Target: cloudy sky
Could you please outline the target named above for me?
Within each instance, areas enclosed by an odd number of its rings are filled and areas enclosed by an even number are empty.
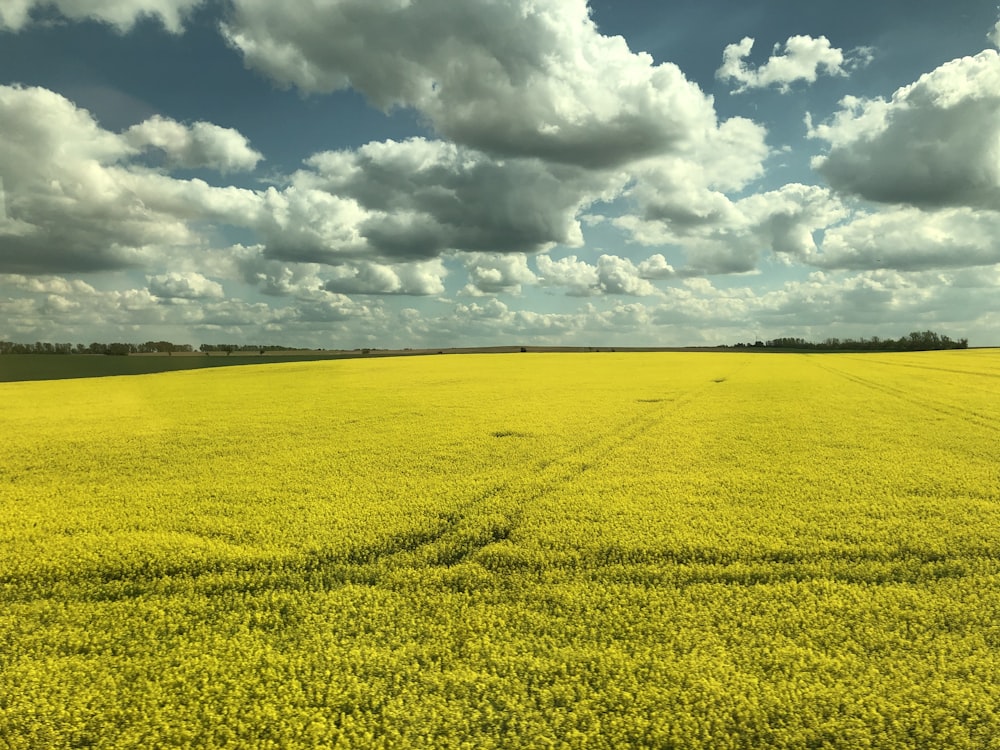
[[[976,345],[1000,345],[1000,30],[996,0],[817,0],[391,0],[0,0],[0,340],[73,342],[164,339],[190,344],[232,342],[344,348],[504,344],[703,345],[777,337],[894,336],[929,328]]]

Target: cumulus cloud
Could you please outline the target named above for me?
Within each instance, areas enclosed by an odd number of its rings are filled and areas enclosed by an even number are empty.
[[[599,34],[584,0],[474,0],[470,3],[332,0],[314,14],[289,14],[264,0],[236,0],[222,31],[248,64],[280,83],[319,93],[353,87],[380,108],[405,107],[415,109],[442,139],[412,138],[402,142],[370,143],[357,150],[316,154],[292,178],[290,188],[269,194],[261,233],[270,258],[335,264],[366,257],[384,264],[434,258],[453,251],[491,254],[528,253],[583,245],[579,213],[598,201],[618,199],[626,186],[640,216],[677,226],[725,223],[729,208],[724,192],[741,189],[763,174],[766,129],[742,117],[719,122],[711,99],[670,63],[656,65],[648,55],[632,53],[623,39]],[[504,282],[473,278],[469,292],[483,292]],[[486,275],[503,277],[497,268]]]
[[[644,279],[666,279],[676,277],[676,272],[673,266],[666,262],[666,258],[661,254],[654,254],[639,264],[638,269],[640,277]]]
[[[841,49],[833,47],[825,35],[815,38],[805,35],[789,37],[782,50],[782,44],[775,45],[772,55],[765,64],[755,69],[746,63],[746,59],[750,54],[756,41],[751,37],[745,37],[738,43],[728,45],[723,52],[723,63],[716,73],[717,78],[724,81],[734,81],[740,84],[733,93],[741,93],[753,88],[764,88],[775,84],[781,92],[788,92],[791,84],[798,81],[815,82],[821,71],[828,75],[847,76],[847,66],[865,64],[871,60],[871,51],[866,49],[858,50],[848,56]]]
[[[326,292],[315,296],[309,300],[301,302],[293,308],[295,317],[299,321],[310,323],[327,323],[348,321],[354,319],[364,319],[369,320],[382,319],[386,316],[379,306],[358,302],[343,294]]]
[[[279,82],[311,92],[327,92],[352,87],[383,110],[398,106],[416,108],[441,135],[457,143],[496,155],[527,157],[590,167],[613,167],[676,147],[695,132],[716,127],[712,102],[671,63],[655,64],[649,55],[632,53],[624,39],[599,34],[584,0],[513,0],[509,2],[430,0],[414,3],[397,0],[334,0],[323,4],[322,12],[290,13],[269,0],[235,0],[232,13],[222,29],[230,43],[243,54],[246,64]]]
[[[988,38],[994,46],[1000,48],[1000,21],[997,22],[988,34]]]
[[[31,22],[34,11],[53,9],[68,19],[77,20],[95,20],[112,25],[122,32],[130,30],[138,20],[144,17],[157,18],[169,32],[178,33],[182,32],[184,19],[204,0],[5,0],[0,6],[0,30],[6,29],[16,31],[20,30]]]
[[[597,267],[598,285],[603,293],[614,295],[647,296],[658,294],[656,287],[643,277],[639,270],[630,259],[606,254],[599,257]]]
[[[402,295],[425,296],[444,293],[443,280],[449,272],[440,258],[427,261],[391,264],[382,264],[362,259],[346,261],[333,265],[291,262],[269,258],[263,245],[249,246],[235,245],[225,252],[229,257],[228,270],[220,263],[220,272],[251,285],[266,295],[278,297],[292,297],[309,300],[325,292],[348,295]]]
[[[260,226],[270,257],[303,262],[336,263],[351,257],[373,257],[393,262],[434,258],[450,250],[487,253],[521,253],[542,250],[556,243],[578,247],[583,241],[577,214],[594,200],[614,196],[627,176],[592,172],[576,167],[547,164],[534,159],[494,160],[483,153],[441,141],[415,138],[402,142],[388,141],[368,144],[355,151],[323,152],[307,159],[307,169],[294,173],[291,186],[282,191],[269,190],[265,197],[265,218]]]
[[[614,255],[602,254],[594,266],[571,255],[556,261],[547,255],[540,255],[536,260],[543,286],[565,286],[567,295],[574,296],[614,295],[643,296],[657,295],[658,291],[645,274],[629,259]],[[647,271],[654,268],[656,260],[652,265],[646,265]],[[668,266],[664,265],[658,269],[661,273]]]
[[[211,280],[196,272],[171,272],[166,274],[149,277],[148,289],[151,294],[162,299],[169,300],[220,299],[225,296],[221,284]]]
[[[598,275],[596,267],[578,259],[576,255],[570,255],[559,260],[553,260],[549,255],[541,255],[536,258],[536,264],[541,275],[541,283],[546,286],[559,286],[567,288],[567,294],[574,296],[589,296],[596,293],[598,285]]]
[[[621,218],[614,223],[632,234],[634,240],[643,244],[684,244],[693,239],[701,239],[720,231],[730,232],[744,222],[733,202],[726,193],[743,189],[763,174],[765,161],[770,153],[765,141],[766,131],[756,123],[740,118],[734,118],[693,141],[684,153],[663,156],[638,163],[632,169],[633,180],[625,194],[634,203],[635,213]]]
[[[40,88],[0,85],[0,171],[3,175],[7,220],[0,227],[0,271],[34,273],[107,270],[144,265],[165,246],[199,246],[204,240],[191,223],[216,221],[241,225],[256,221],[261,198],[253,191],[213,187],[200,180],[178,180],[131,163],[138,153],[127,137],[102,129],[90,114],[56,93]]]
[[[244,136],[234,129],[221,127],[207,122],[197,122],[189,127],[168,118],[155,116],[128,129],[124,134],[125,142],[137,149],[151,147],[162,150],[165,154],[167,166],[192,169],[199,168],[209,168],[224,172],[254,169],[263,156],[251,148]]]
[[[988,49],[975,56],[951,61],[895,92],[889,100],[847,97],[841,101],[841,110],[829,121],[814,126],[809,119],[809,136],[826,141],[830,146],[828,154],[815,158],[813,166],[839,191],[883,203],[904,203],[924,207],[967,206],[989,208],[1000,208],[1000,161],[997,144],[1000,140],[1000,53]]]
[[[847,223],[827,230],[820,252],[806,253],[805,260],[818,267],[833,269],[869,269],[888,268],[904,270],[968,267],[1000,263],[1000,245],[995,241],[1000,234],[1000,212],[979,211],[964,207],[927,211],[904,207],[859,216]]]
[[[326,273],[327,279],[323,286],[326,291],[347,294],[394,294],[420,296],[440,294],[444,292],[443,279],[447,272],[440,258],[428,261],[412,263],[387,265],[369,262],[364,262],[339,266]]]
[[[802,260],[814,254],[817,249],[816,237],[818,233],[850,216],[850,209],[826,188],[790,183],[778,189],[749,196],[739,201],[735,206],[745,218],[750,234],[753,239],[778,254]]]
[[[613,224],[631,235],[634,240],[644,245],[674,245],[685,256],[686,264],[673,270],[677,276],[686,277],[710,274],[730,274],[754,272],[767,251],[775,253],[789,261],[793,259],[801,261],[816,251],[816,234],[850,216],[850,210],[826,188],[791,183],[776,190],[752,194],[734,201],[721,193],[702,193],[712,199],[713,210],[688,217],[688,221],[679,221],[677,215],[665,215],[660,211],[647,212],[646,217],[638,215],[622,215],[612,220]],[[646,278],[657,278],[645,272]]]
[[[469,273],[470,283],[467,292],[473,294],[495,294],[503,292],[516,294],[520,293],[522,284],[531,284],[536,282],[537,278],[527,265],[527,257],[523,253],[508,255],[502,255],[475,253],[467,258],[465,264]]]

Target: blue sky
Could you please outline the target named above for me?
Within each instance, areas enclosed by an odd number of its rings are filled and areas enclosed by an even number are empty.
[[[77,342],[164,339],[185,343],[269,343],[336,348],[518,344],[615,345],[704,345],[775,337],[894,336],[929,328],[976,345],[1000,345],[1000,27],[995,2],[882,2],[583,2],[569,0],[308,0],[280,5],[269,0],[3,0],[0,9],[0,340]]]

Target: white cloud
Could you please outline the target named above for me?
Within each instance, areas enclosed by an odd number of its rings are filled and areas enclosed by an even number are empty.
[[[68,279],[58,276],[28,276],[20,274],[0,274],[0,282],[30,294],[40,294],[82,297],[92,297],[99,294],[93,286],[79,279]]]
[[[522,253],[503,255],[476,253],[469,256],[465,262],[471,284],[470,293],[494,294],[503,293],[520,294],[522,284],[534,284],[537,280],[535,274],[528,268],[526,255]]]
[[[641,278],[651,280],[672,278],[676,276],[676,272],[673,266],[666,262],[666,258],[661,254],[654,254],[639,264],[638,271]]]
[[[184,19],[204,0],[4,0],[0,5],[0,29],[18,31],[30,23],[33,11],[54,9],[67,18],[77,21],[91,19],[112,25],[122,32],[129,31],[139,19],[145,17],[156,17],[169,32],[178,33],[182,31]]]
[[[597,268],[581,260],[574,255],[570,255],[557,261],[546,255],[541,255],[536,258],[536,264],[541,275],[541,284],[548,286],[561,286],[567,288],[567,294],[574,296],[588,296],[597,293],[598,283],[598,275]]]
[[[631,52],[623,38],[599,35],[584,0],[513,0],[509,2],[430,0],[414,3],[397,0],[331,0],[315,13],[292,13],[270,0],[235,0],[232,13],[222,30],[231,44],[242,52],[246,64],[279,82],[311,92],[327,92],[352,87],[382,109],[401,106],[417,109],[441,135],[460,144],[496,155],[526,157],[589,167],[617,167],[635,159],[673,150],[695,133],[716,127],[713,103],[671,63],[656,65],[650,56]]]
[[[692,143],[685,154],[663,156],[638,163],[631,169],[634,179],[625,196],[634,204],[634,213],[624,213],[612,219],[612,224],[628,233],[634,242],[652,246],[674,245],[682,248],[691,261],[705,272],[733,273],[752,270],[759,256],[759,243],[738,245],[735,240],[748,235],[754,223],[726,193],[743,189],[764,173],[764,163],[770,153],[765,141],[765,129],[747,120],[734,118]]]
[[[129,162],[138,154],[125,137],[101,128],[87,111],[78,108],[65,98],[45,89],[0,85],[0,171],[3,175],[7,220],[0,228],[0,271],[36,273],[114,269],[144,265],[166,247],[201,246],[203,226],[196,230],[192,224],[216,221],[240,225],[256,221],[261,199],[255,192],[233,188],[215,188],[200,180],[178,180]]]
[[[168,118],[155,116],[128,129],[124,134],[125,142],[137,149],[152,147],[164,151],[168,167],[197,168],[212,168],[224,173],[234,171],[254,169],[263,156],[251,148],[244,136],[234,129],[221,127],[208,122],[197,122],[189,127]]]
[[[383,320],[385,315],[380,306],[358,302],[343,294],[325,292],[315,296],[312,300],[299,302],[294,309],[295,318],[299,321],[310,323],[325,323],[347,321],[352,319]]]
[[[264,193],[260,219],[256,227],[266,245],[268,255],[278,259],[299,262],[338,263],[346,259],[364,257],[370,250],[359,228],[369,215],[354,199],[338,197],[322,190],[298,187],[294,184],[280,192],[272,187]]]
[[[440,294],[444,292],[443,277],[448,273],[440,259],[434,259],[430,261],[387,265],[369,262],[362,262],[337,266],[323,274],[328,278],[323,287],[326,291],[347,294],[396,294],[422,296]]]
[[[658,294],[656,287],[647,280],[643,278],[639,270],[630,259],[612,255],[603,254],[599,257],[597,266],[598,286],[603,293],[614,295],[647,296]]]
[[[997,144],[1000,140],[1000,53],[989,49],[977,55],[954,60],[921,77],[918,81],[896,91],[890,100],[848,97],[841,101],[841,109],[830,121],[813,126],[810,120],[809,136],[829,142],[829,154],[814,159],[814,165],[835,189],[881,203],[904,203],[925,207],[964,206],[1000,208],[1000,161]]]
[[[926,212],[909,206],[858,216],[848,223],[827,230],[820,252],[805,253],[804,260],[822,268],[867,269],[888,268],[904,270],[967,267],[1000,263],[1000,246],[995,239],[1000,236],[1000,213],[962,208],[952,208]]]
[[[739,201],[737,207],[750,229],[751,242],[756,242],[778,253],[802,260],[817,250],[816,238],[817,233],[849,217],[851,211],[827,189],[795,183],[790,183],[777,190],[752,195]]]
[[[756,41],[751,37],[744,37],[739,43],[727,45],[723,54],[723,63],[716,73],[717,78],[724,81],[737,81],[740,85],[733,93],[740,93],[752,88],[763,88],[774,84],[783,92],[788,92],[791,84],[798,81],[815,82],[821,70],[828,75],[843,76],[848,74],[845,65],[853,62],[841,49],[833,47],[825,35],[815,38],[805,35],[797,35],[789,38],[782,49],[781,45],[775,45],[774,52],[766,63],[755,69],[745,63]],[[870,61],[870,51],[862,50],[856,53],[855,64]]]
[[[1000,19],[997,22],[987,35],[988,38],[994,46],[1000,48]]]
[[[602,254],[594,266],[571,255],[556,261],[547,255],[539,255],[536,261],[541,277],[540,281],[543,285],[566,287],[568,296],[614,295],[647,296],[660,293],[644,273],[629,259],[614,255]],[[655,267],[647,264],[647,271]],[[659,267],[659,272],[665,271],[665,267]]]
[[[417,262],[390,264],[383,264],[361,259],[343,261],[335,264],[301,263],[278,260],[266,257],[264,245],[246,247],[238,245],[228,249],[228,263],[218,264],[220,274],[248,283],[269,296],[311,300],[328,292],[347,295],[403,295],[424,296],[441,294],[445,291],[443,281],[449,272],[440,258]]]
[[[280,192],[270,189],[265,197],[265,217],[260,225],[270,256],[287,260],[334,263],[353,257],[371,257],[390,261],[430,259],[452,250],[489,253],[523,253],[546,249],[556,243],[577,247],[584,242],[577,214],[594,200],[615,195],[627,176],[590,171],[564,165],[552,165],[533,159],[495,160],[482,153],[444,142],[415,138],[402,142],[388,141],[368,144],[355,151],[323,152],[307,159],[308,168],[294,173],[291,186]]]
[[[715,286],[706,279],[685,279],[653,303],[596,298],[574,311],[553,313],[515,307],[494,297],[456,306],[442,315],[410,308],[390,316],[376,301],[359,302],[341,294],[312,289],[287,306],[233,299],[191,299],[183,304],[166,305],[146,289],[99,291],[77,279],[0,274],[0,336],[24,340],[134,340],[135,325],[171,340],[233,341],[327,343],[334,347],[474,345],[487,341],[574,345],[674,345],[715,344],[791,335],[819,341],[829,336],[899,336],[916,329],[933,328],[954,337],[970,336],[973,343],[988,343],[1000,314],[1000,263],[975,269],[909,271],[816,271],[806,280],[787,282],[774,290]],[[22,292],[16,299],[5,295],[6,289]]]
[[[225,296],[222,286],[217,282],[211,280],[196,272],[169,272],[169,273],[149,277],[149,292],[156,297],[169,300],[220,299]]]
[[[675,270],[678,276],[744,273],[754,272],[767,250],[800,260],[816,250],[816,233],[849,216],[849,211],[828,189],[791,183],[777,190],[753,194],[734,202],[722,193],[707,191],[701,192],[703,210],[685,217],[677,212],[684,203],[675,196],[676,212],[666,215],[663,201],[656,210],[647,211],[647,218],[624,214],[611,221],[614,225],[630,233],[634,240],[645,245],[674,245],[684,254],[687,263]]]

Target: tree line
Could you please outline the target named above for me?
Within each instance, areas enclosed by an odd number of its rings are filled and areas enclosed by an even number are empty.
[[[854,339],[828,338],[821,342],[812,342],[796,337],[783,337],[765,341],[757,341],[753,343],[739,343],[730,348],[841,351],[918,351],[956,349],[968,349],[968,339],[953,340],[949,337],[932,331],[910,333],[897,339],[877,337]]]
[[[179,344],[167,341],[148,341],[140,344],[119,342],[111,343],[94,342],[90,344],[55,343],[47,342],[23,343],[0,341],[0,354],[39,354],[72,355],[80,354],[119,355],[158,353],[191,353],[195,349],[189,344]],[[253,352],[262,354],[271,351],[293,351],[295,347],[274,345],[201,344],[198,350],[207,354],[211,352],[224,352],[228,354],[235,352]]]

